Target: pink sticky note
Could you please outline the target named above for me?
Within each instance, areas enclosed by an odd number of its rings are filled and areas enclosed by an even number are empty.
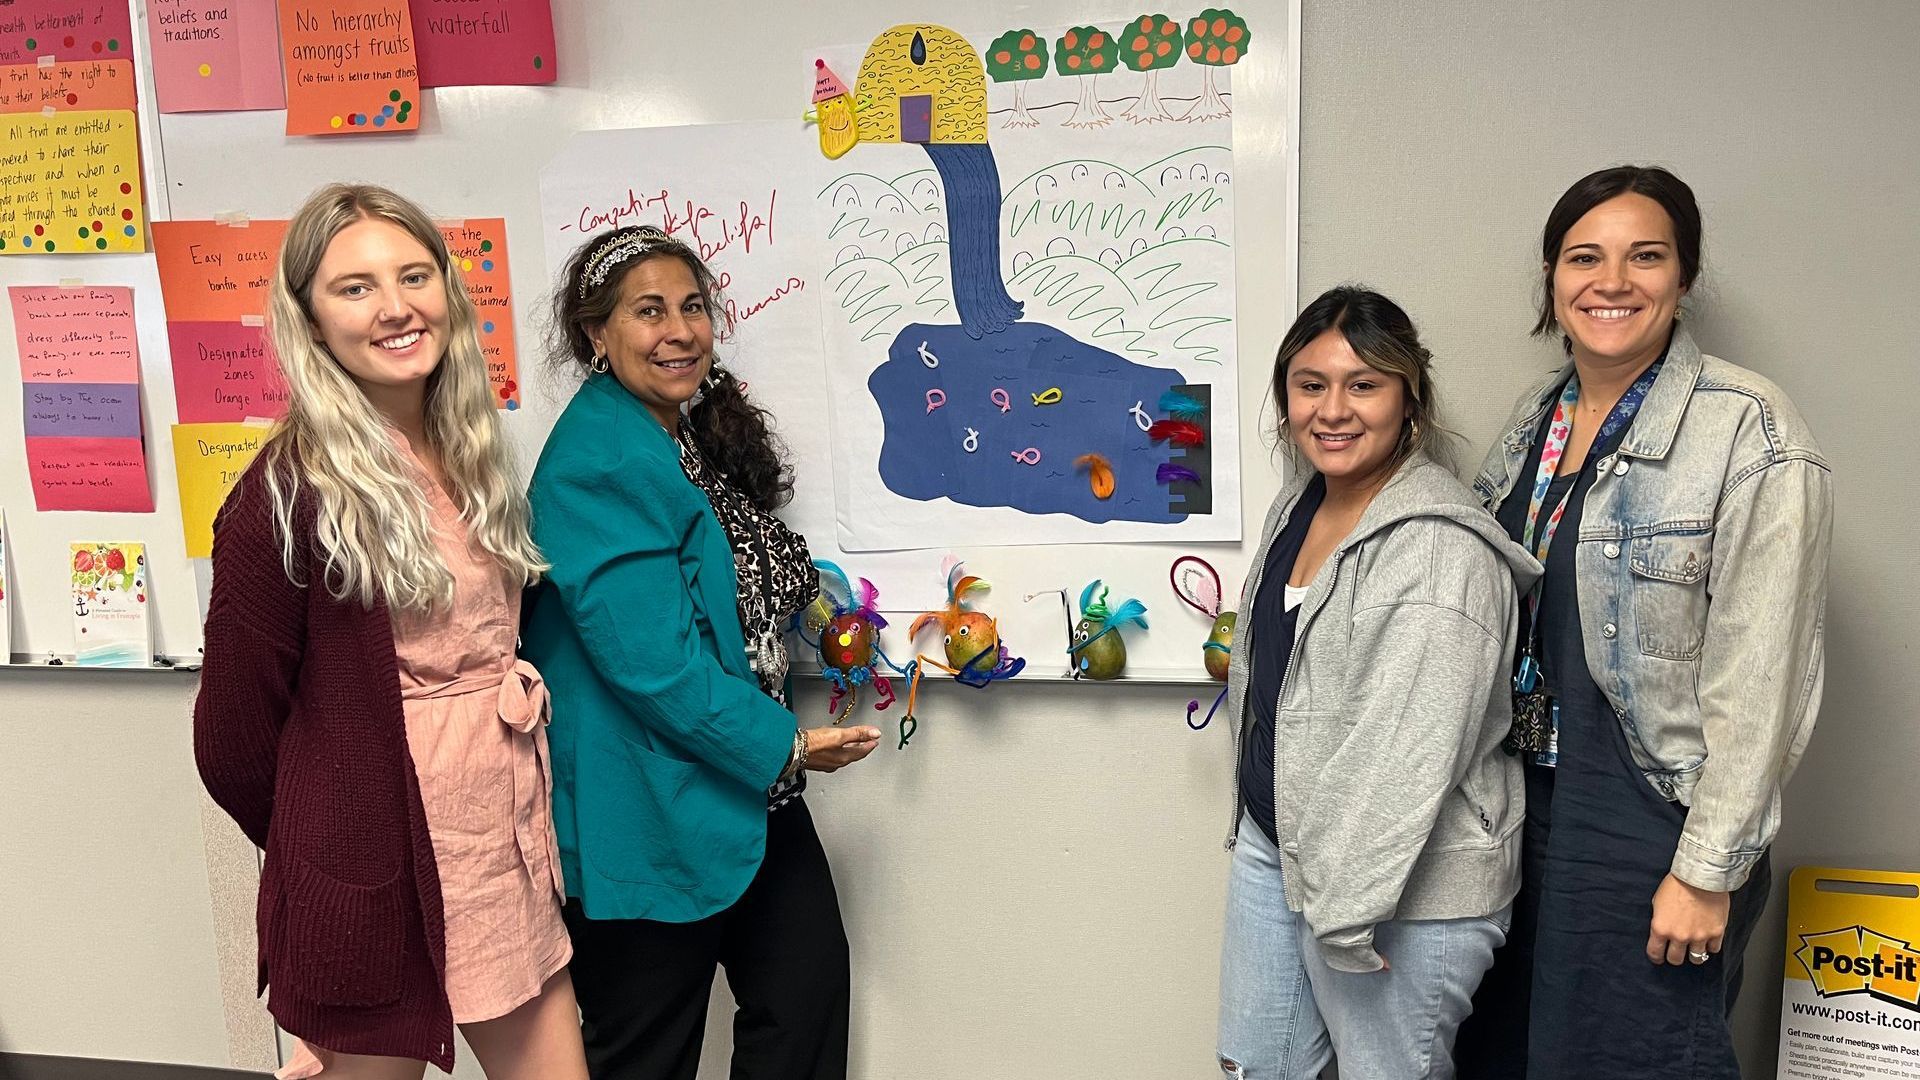
[[[412,0],[413,25],[419,45],[419,82],[422,87],[478,85],[531,85],[553,83],[556,77],[555,40],[549,0],[498,0],[480,6],[468,0]]]
[[[280,63],[276,9],[272,0],[226,0],[222,3],[208,3],[203,0],[149,0],[148,31],[159,112],[270,110],[285,108],[285,92]]]
[[[278,418],[287,411],[287,391],[265,339],[264,328],[229,322],[169,322],[168,331],[179,422],[188,424],[242,421],[249,418]]]
[[[12,306],[23,383],[138,383],[139,371],[131,288],[123,287],[98,287],[12,286],[7,289]]]
[[[38,511],[153,512],[153,501],[148,482],[143,442],[136,438],[89,438],[29,437],[25,440],[29,471]]]
[[[131,9],[128,0],[13,0],[0,6],[0,64],[31,62],[49,54],[59,60],[132,58]]]

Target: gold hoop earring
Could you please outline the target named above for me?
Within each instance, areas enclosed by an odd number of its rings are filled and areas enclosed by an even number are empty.
[[[1420,428],[1417,418],[1410,418],[1408,439],[1409,445],[1418,446],[1421,437]]]

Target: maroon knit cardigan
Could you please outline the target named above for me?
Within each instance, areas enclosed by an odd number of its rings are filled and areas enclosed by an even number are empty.
[[[289,579],[266,485],[267,453],[261,453],[225,502],[215,525],[212,586],[200,687],[194,711],[194,751],[200,774],[211,796],[265,852],[257,909],[259,989],[268,989],[268,1009],[284,1030],[331,1051],[422,1059],[451,1072],[454,1028],[444,989],[444,924],[439,880],[407,736],[388,607],[334,599],[325,586],[324,559],[315,542],[316,508],[310,485],[302,485],[293,517],[300,581]]]

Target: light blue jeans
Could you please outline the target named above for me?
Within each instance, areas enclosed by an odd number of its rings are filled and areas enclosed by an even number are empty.
[[[1233,1080],[1312,1080],[1337,1056],[1342,1076],[1359,1080],[1413,1080],[1454,1077],[1452,1049],[1459,1026],[1470,1011],[1472,996],[1510,925],[1510,908],[1487,918],[1390,921],[1375,926],[1375,947],[1391,966],[1387,971],[1360,974],[1335,971],[1323,962],[1316,939],[1303,918],[1286,906],[1278,852],[1262,831],[1243,815],[1232,860],[1221,971],[1218,1053],[1223,1074]]]

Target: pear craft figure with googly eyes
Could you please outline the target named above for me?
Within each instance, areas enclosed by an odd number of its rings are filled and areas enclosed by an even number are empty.
[[[859,686],[871,683],[880,696],[873,708],[884,711],[896,700],[890,681],[876,667],[885,658],[879,647],[879,631],[888,624],[877,610],[878,590],[868,579],[860,578],[857,590],[844,572],[834,563],[816,560],[815,565],[821,574],[822,596],[795,617],[796,625],[804,631],[817,624],[821,629],[816,644],[821,658],[822,674],[833,688],[828,710],[836,714],[834,723],[844,722],[857,704]]]
[[[1170,580],[1176,594],[1179,598],[1212,621],[1209,634],[1202,648],[1203,665],[1209,676],[1218,681],[1227,680],[1232,640],[1237,621],[1237,613],[1222,610],[1222,591],[1220,578],[1216,570],[1204,560],[1194,556],[1182,556],[1174,561],[1170,570]]]
[[[948,601],[944,609],[922,613],[910,626],[909,637],[916,638],[928,626],[938,623],[944,631],[943,645],[949,672],[960,682],[982,688],[992,681],[1017,675],[1024,667],[1025,659],[1012,657],[1000,638],[996,620],[982,612],[968,609],[968,595],[987,591],[991,586],[983,579],[965,573],[964,563],[949,554],[942,563],[947,583]]]
[[[1131,598],[1112,608],[1107,605],[1109,591],[1098,578],[1085,587],[1079,601],[1082,616],[1070,635],[1069,653],[1074,679],[1112,680],[1122,675],[1126,662],[1126,648],[1119,629],[1130,622],[1146,630],[1146,607],[1141,601]]]
[[[1178,598],[1212,621],[1209,634],[1202,647],[1203,667],[1214,680],[1224,682],[1228,679],[1233,635],[1237,624],[1237,613],[1222,610],[1222,588],[1218,572],[1204,560],[1194,556],[1181,556],[1170,567],[1170,581]],[[1190,700],[1187,705],[1186,722],[1195,731],[1204,730],[1227,696],[1223,686],[1203,720],[1195,724],[1194,717],[1200,706],[1199,699]]]

